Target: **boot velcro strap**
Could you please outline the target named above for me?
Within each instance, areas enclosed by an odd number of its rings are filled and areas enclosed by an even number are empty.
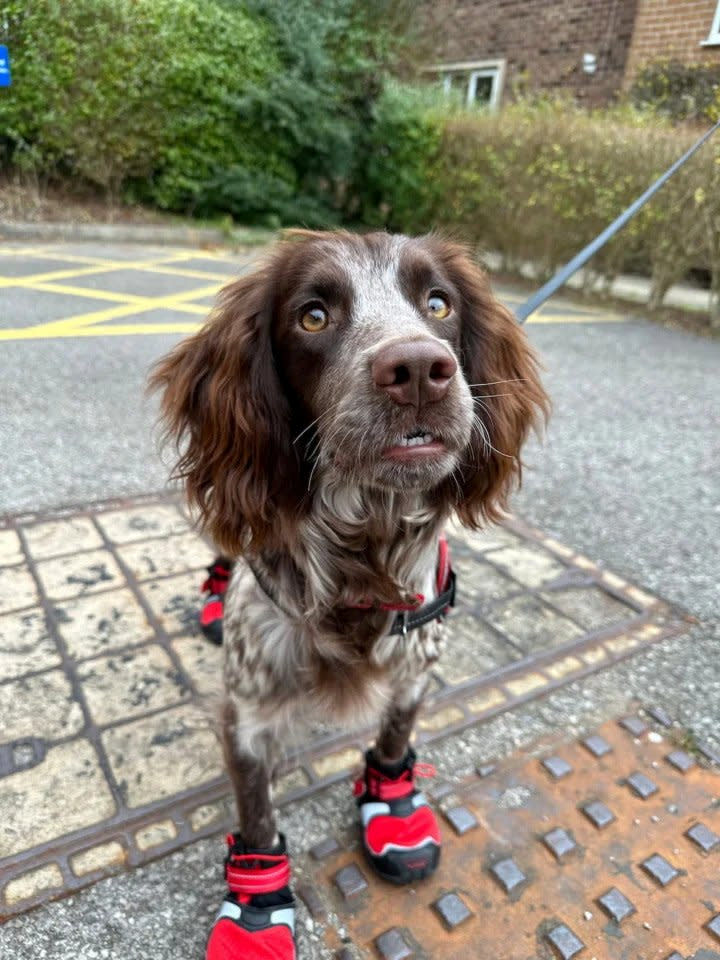
[[[231,855],[226,865],[225,872],[226,880],[231,893],[251,895],[276,892],[289,884],[291,875],[288,855],[270,855],[251,853],[252,854]],[[256,865],[260,863],[267,865]]]

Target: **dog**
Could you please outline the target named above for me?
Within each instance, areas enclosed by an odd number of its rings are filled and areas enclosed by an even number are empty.
[[[150,383],[162,392],[162,417],[180,452],[176,471],[202,524],[223,552],[235,559],[224,606],[224,702],[221,729],[225,760],[237,800],[239,831],[229,836],[225,873],[228,891],[208,941],[207,960],[295,957],[290,865],[285,838],[277,832],[270,787],[291,730],[315,717],[356,724],[381,717],[378,737],[355,789],[366,857],[383,878],[399,883],[415,882],[435,870],[440,854],[440,828],[415,780],[423,771],[408,740],[433,666],[447,641],[443,619],[453,596],[443,529],[452,514],[471,529],[499,519],[521,474],[520,450],[530,430],[541,425],[549,409],[534,352],[512,314],[493,296],[486,276],[461,245],[433,234],[417,238],[379,233],[291,231],[258,270],[224,287],[208,322],[158,363]]]

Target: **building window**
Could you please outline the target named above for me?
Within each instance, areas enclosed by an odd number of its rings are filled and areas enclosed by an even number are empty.
[[[720,3],[719,1],[715,12],[709,35],[707,40],[703,41],[703,45],[720,45]]]
[[[457,92],[465,101],[467,105],[490,109],[495,109],[499,106],[503,84],[505,63],[501,60],[442,64],[434,66],[428,70],[440,77],[446,93]]]

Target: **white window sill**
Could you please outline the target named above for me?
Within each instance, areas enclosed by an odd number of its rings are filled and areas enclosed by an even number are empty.
[[[707,40],[701,41],[700,46],[720,46],[720,35],[714,36],[708,38]]]

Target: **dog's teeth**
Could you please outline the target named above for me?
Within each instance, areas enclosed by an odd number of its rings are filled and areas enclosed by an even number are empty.
[[[433,439],[432,435],[428,434],[425,434],[423,438],[423,442],[427,444],[431,443]]]

